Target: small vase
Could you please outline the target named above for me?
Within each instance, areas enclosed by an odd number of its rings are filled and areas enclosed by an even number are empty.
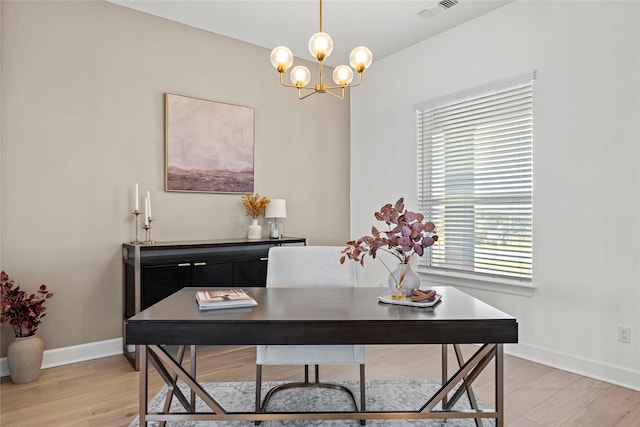
[[[44,347],[43,342],[39,337],[34,335],[26,337],[16,337],[14,341],[10,344],[7,350],[7,361],[12,382],[18,384],[26,383],[34,381],[38,379],[40,372],[42,363]]]
[[[411,289],[419,289],[420,285],[420,276],[412,269],[410,264],[399,263],[396,269],[391,274],[388,279],[388,283],[391,289],[392,295],[400,297],[406,297],[411,295]]]
[[[262,229],[261,225],[258,224],[258,219],[257,218],[253,218],[251,224],[248,228],[248,239],[252,240],[256,240],[261,238],[262,236]]]

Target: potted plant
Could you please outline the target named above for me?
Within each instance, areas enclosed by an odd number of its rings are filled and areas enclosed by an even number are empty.
[[[269,199],[261,196],[257,193],[253,194],[244,194],[242,197],[242,204],[246,211],[246,216],[252,216],[252,222],[248,229],[248,239],[260,239],[262,236],[262,229],[258,222],[258,217],[264,213],[268,204],[271,203]]]
[[[386,204],[379,211],[374,213],[376,220],[384,222],[389,230],[381,231],[376,227],[372,226],[371,235],[365,235],[358,239],[347,242],[347,246],[342,252],[340,262],[344,263],[346,258],[359,262],[364,266],[364,256],[369,255],[375,259],[378,251],[385,251],[398,259],[398,267],[393,271],[379,258],[382,263],[389,273],[389,284],[394,289],[393,298],[402,298],[411,294],[411,290],[420,288],[420,278],[411,267],[412,258],[416,255],[421,256],[425,253],[425,249],[433,245],[439,239],[435,232],[436,228],[433,222],[426,221],[423,214],[405,210],[404,199],[400,198],[394,205]]]
[[[36,336],[37,329],[46,313],[45,301],[55,295],[47,291],[46,285],[42,284],[36,293],[30,294],[20,289],[3,270],[0,274],[0,323],[9,323],[13,328],[16,339],[9,346],[7,353],[7,359],[12,381],[16,383],[26,383],[36,380],[39,376],[44,348],[42,340]]]

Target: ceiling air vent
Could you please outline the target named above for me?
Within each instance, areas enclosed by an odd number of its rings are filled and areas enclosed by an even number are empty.
[[[454,6],[458,4],[460,0],[442,0],[434,5],[417,13],[417,15],[426,19]]]
[[[451,8],[457,4],[458,4],[458,0],[443,0],[439,2],[438,5],[445,9]]]

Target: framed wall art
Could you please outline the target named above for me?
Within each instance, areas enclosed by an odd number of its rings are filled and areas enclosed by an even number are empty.
[[[179,95],[165,93],[165,159],[166,166],[165,191],[232,193],[253,193],[254,186],[254,108]]]

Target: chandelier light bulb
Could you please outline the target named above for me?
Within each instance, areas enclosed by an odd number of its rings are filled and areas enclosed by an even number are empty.
[[[345,65],[338,65],[334,70],[333,75],[333,79],[336,84],[343,87],[351,83],[353,79],[353,71],[349,66]]]
[[[271,55],[271,63],[280,73],[284,73],[293,63],[293,55],[290,49],[284,46],[280,46],[273,49]]]
[[[333,42],[330,36],[323,32],[316,33],[310,38],[308,47],[311,54],[313,56],[319,61],[322,61],[332,53],[333,47]]]
[[[350,64],[358,73],[362,73],[371,65],[372,61],[372,55],[371,51],[367,48],[363,46],[360,46],[353,49],[350,55]]]
[[[310,70],[304,66],[296,66],[291,70],[290,77],[292,83],[297,87],[302,87],[306,86],[309,82],[311,78]]]

